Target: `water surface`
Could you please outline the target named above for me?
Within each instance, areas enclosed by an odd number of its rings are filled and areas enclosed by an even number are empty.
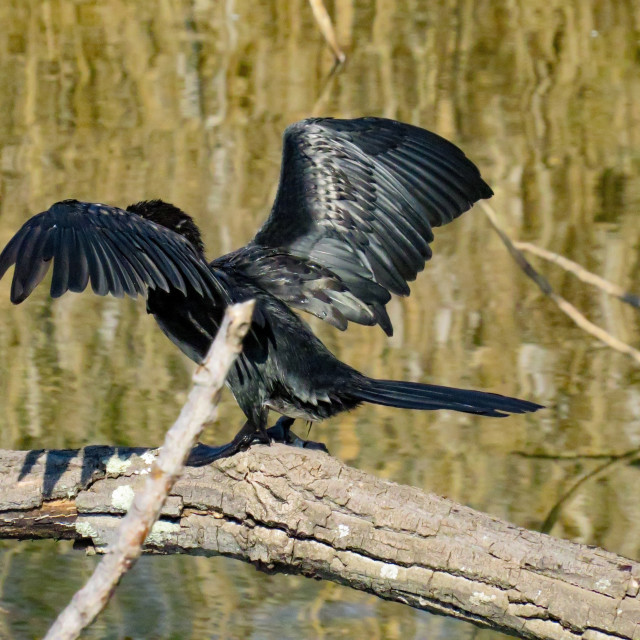
[[[640,216],[640,13],[637,3],[612,0],[377,0],[338,0],[328,4],[350,61],[341,72],[329,78],[332,62],[305,1],[86,2],[58,1],[0,3],[0,243],[4,244],[27,218],[65,197],[123,205],[143,199],[166,198],[194,215],[202,228],[211,258],[248,241],[268,212],[278,179],[282,131],[288,123],[312,115],[392,117],[433,129],[463,147],[495,190],[492,203],[509,234],[561,253],[629,289],[640,293]],[[632,360],[593,341],[557,310],[515,266],[478,208],[436,234],[433,259],[412,287],[412,296],[389,305],[396,333],[390,340],[377,328],[351,327],[346,335],[315,321],[313,326],[339,358],[369,374],[489,390],[536,400],[549,408],[534,415],[497,420],[444,412],[420,413],[367,406],[314,428],[312,436],[325,441],[334,455],[378,476],[424,488],[532,529],[539,529],[558,500],[577,481],[607,460],[640,447],[640,371]],[[23,306],[11,306],[7,278],[0,283],[0,446],[7,448],[78,447],[88,444],[157,445],[184,401],[193,365],[170,344],[145,313],[144,302],[68,294],[54,303],[43,286]],[[501,636],[334,585],[295,577],[262,575],[243,563],[217,558],[142,558],[87,638],[497,638]],[[0,564],[0,637],[38,638],[96,563],[62,542],[3,543]],[[584,483],[560,511],[550,532],[640,559],[640,467],[614,464],[608,472]],[[638,347],[638,313],[551,266],[538,263],[556,289],[607,330]],[[244,418],[229,395],[206,439],[216,443],[232,437]]]

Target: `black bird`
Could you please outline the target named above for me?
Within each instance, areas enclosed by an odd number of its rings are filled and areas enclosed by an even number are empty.
[[[231,443],[217,448],[199,446],[190,462],[200,465],[245,448],[255,440],[269,443],[269,435],[305,446],[289,429],[296,417],[315,422],[365,403],[424,410],[445,409],[496,417],[541,409],[538,404],[490,393],[407,382],[371,379],[338,360],[290,307],[302,309],[344,331],[349,321],[365,325],[378,325],[390,336],[393,329],[385,307],[392,294],[406,296],[410,292],[407,282],[413,281],[431,255],[432,228],[448,223],[492,192],[475,166],[458,147],[428,130],[382,118],[345,119],[315,118],[296,123],[286,128],[279,188],[270,215],[256,235],[245,247],[207,263],[199,230],[191,218],[173,205],[157,200],[141,202],[123,209],[65,199],[27,221],[0,254],[0,277],[15,263],[10,299],[17,304],[26,299],[54,263],[50,294],[55,298],[69,290],[81,292],[90,284],[97,295],[147,295],[147,308],[167,336],[191,359],[200,363],[210,348],[227,304],[255,298],[256,305],[251,328],[227,382],[248,420]],[[283,414],[277,425],[266,433],[269,410]]]

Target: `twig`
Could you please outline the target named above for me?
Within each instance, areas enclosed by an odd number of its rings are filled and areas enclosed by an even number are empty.
[[[543,259],[553,263],[574,275],[583,282],[590,284],[602,290],[606,293],[617,297],[622,301],[636,308],[640,308],[640,297],[634,294],[628,292],[618,285],[607,280],[589,271],[577,263],[559,254],[547,250],[531,243],[525,242],[514,242],[514,246],[519,250],[531,253]]]
[[[484,202],[479,202],[481,207],[492,226],[520,268],[535,282],[545,295],[549,297],[576,325],[614,350],[631,356],[640,365],[640,351],[613,336],[590,321],[568,301],[554,291],[548,281],[536,271],[499,225],[495,212],[491,206]]]
[[[250,301],[229,307],[217,336],[204,362],[196,371],[193,378],[194,385],[178,418],[166,434],[163,446],[145,481],[144,488],[135,495],[133,502],[121,525],[116,542],[109,550],[85,585],[75,594],[67,607],[63,610],[46,635],[45,640],[69,640],[77,638],[82,630],[89,625],[105,606],[113,590],[123,575],[134,563],[141,553],[141,547],[158,516],[169,491],[184,467],[185,462],[200,433],[205,422],[215,417],[217,402],[228,372],[241,348],[242,340],[250,324],[254,303]]]
[[[338,64],[343,64],[347,57],[338,44],[334,29],[329,15],[324,5],[323,0],[309,0],[315,19],[322,34],[331,49]]]

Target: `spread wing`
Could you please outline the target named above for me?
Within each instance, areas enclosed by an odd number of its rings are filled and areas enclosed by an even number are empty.
[[[51,296],[57,298],[68,290],[82,292],[90,281],[94,292],[100,295],[112,294],[116,297],[146,295],[148,288],[187,293],[187,288],[192,288],[204,297],[211,297],[219,290],[217,281],[204,259],[189,241],[177,233],[133,213],[106,205],[67,200],[55,204],[48,210],[29,219],[10,241],[0,255],[0,279],[11,265],[15,264],[10,300],[16,304],[24,301],[42,280],[53,262],[53,275],[51,285]]]
[[[392,294],[409,295],[409,284],[431,256],[432,228],[448,223],[470,208],[478,199],[491,197],[492,192],[473,163],[455,145],[424,129],[386,119],[363,118],[354,120],[308,119],[291,125],[285,132],[280,184],[270,217],[244,252],[249,253],[263,247],[262,269],[252,257],[245,266],[262,286],[292,305],[307,310],[341,328],[351,321],[369,325],[378,324],[390,335],[393,330],[384,306]],[[235,259],[241,261],[242,249]]]

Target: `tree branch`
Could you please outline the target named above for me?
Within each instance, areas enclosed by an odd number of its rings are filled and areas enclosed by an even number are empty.
[[[185,462],[206,421],[215,417],[218,398],[223,387],[229,370],[242,347],[242,341],[250,324],[254,303],[249,301],[228,307],[216,337],[203,363],[194,374],[194,385],[177,420],[167,432],[163,445],[155,461],[151,458],[151,465],[135,492],[127,484],[115,490],[113,498],[127,514],[117,526],[106,554],[84,586],[76,593],[48,631],[45,640],[74,640],[90,624],[105,606],[114,588],[140,555],[142,546],[159,515],[169,491],[184,467]]]
[[[422,491],[375,478],[322,453],[275,444],[257,447],[205,468],[187,468],[174,485],[144,545],[147,552],[229,556],[253,563],[262,570],[324,578],[415,607],[448,615],[526,638],[599,640],[640,639],[640,564],[605,551],[531,532]],[[0,536],[19,538],[52,537],[73,539],[100,552],[113,542],[123,513],[150,473],[153,451],[89,447],[79,451],[20,452],[0,451]]]
[[[479,206],[483,211],[492,226],[516,263],[528,277],[532,279],[544,294],[581,329],[596,338],[609,347],[621,353],[631,356],[637,364],[640,364],[640,351],[620,340],[603,329],[590,321],[573,305],[564,298],[555,292],[546,278],[536,271],[518,247],[518,243],[514,243],[499,224],[495,211],[486,201],[479,201]],[[625,301],[635,306],[634,296],[630,294],[624,294]],[[567,269],[568,261],[562,265]],[[537,255],[543,255],[539,250]],[[594,284],[594,278],[590,282]]]
[[[622,287],[603,278],[589,271],[577,263],[559,254],[555,253],[531,243],[525,242],[513,242],[514,246],[517,250],[531,253],[558,266],[577,277],[581,281],[596,287],[608,294],[616,297],[620,300],[636,308],[640,308],[640,297],[635,294],[625,291]]]

